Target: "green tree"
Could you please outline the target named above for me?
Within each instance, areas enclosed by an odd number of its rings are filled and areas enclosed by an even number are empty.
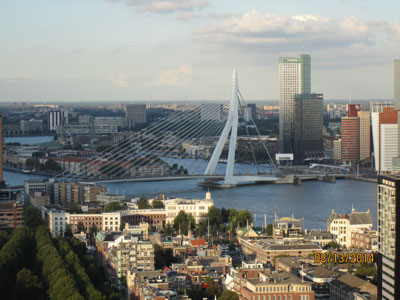
[[[273,234],[273,225],[271,224],[267,224],[266,230],[266,234],[272,236]]]
[[[375,283],[377,280],[377,270],[374,264],[364,263],[362,263],[359,269],[356,270],[355,275],[360,278],[364,280],[371,278]]]
[[[104,208],[104,212],[112,212],[122,210],[122,205],[121,207],[120,203],[116,202],[111,202],[107,204]]]
[[[205,291],[205,293],[209,299],[214,299],[215,296],[219,297],[222,293],[222,289],[218,282],[216,282],[213,280],[209,278],[206,282],[208,285]]]
[[[73,206],[69,209],[69,213],[74,214],[82,214],[83,212],[81,208],[77,206]]]
[[[42,220],[40,212],[36,207],[32,206],[27,206],[29,207],[24,208],[24,225],[25,225],[29,228],[35,230],[38,226],[43,224],[43,220]]]
[[[217,225],[221,224],[222,220],[222,216],[221,212],[217,207],[213,206],[212,205],[209,209],[207,216],[209,220],[211,226],[212,225]]]
[[[340,244],[339,244],[336,242],[332,241],[328,243],[325,247],[327,249],[339,249],[341,247]]]
[[[56,161],[52,159],[49,159],[44,163],[43,168],[44,170],[54,172],[60,172],[62,170],[60,166]]]
[[[165,234],[170,236],[171,235],[174,233],[173,226],[172,228],[171,224],[167,224],[165,228]]]
[[[229,220],[229,222],[233,230],[236,230],[237,227],[243,227],[247,225],[252,223],[252,216],[250,212],[247,209],[245,210],[236,211],[235,209],[230,209]]]
[[[225,224],[229,222],[229,210],[228,210],[223,207],[222,209],[221,207],[221,211],[222,223],[224,223]]]
[[[85,232],[86,230],[85,231],[85,227],[83,223],[83,222],[79,222],[77,226],[77,229],[79,233],[81,232]]]
[[[46,297],[42,284],[39,280],[37,276],[33,274],[31,270],[24,268],[17,273],[16,277],[16,281],[14,289],[14,298],[21,300],[35,300],[46,299]]]
[[[195,225],[195,221],[193,216],[191,214],[187,214],[183,211],[180,211],[174,220],[174,227],[175,231],[179,232],[180,229],[181,234],[183,234],[187,235],[189,226],[189,223],[192,230],[193,229]]]
[[[138,208],[141,209],[148,209],[149,207],[149,206],[147,198],[143,197],[141,197],[138,203]]]
[[[152,203],[152,208],[157,209],[161,209],[165,208],[165,206],[163,202],[164,201],[158,200],[153,200]]]
[[[224,290],[221,296],[221,297],[218,298],[218,300],[239,300],[239,298],[237,294],[238,293],[232,292],[234,291]]]

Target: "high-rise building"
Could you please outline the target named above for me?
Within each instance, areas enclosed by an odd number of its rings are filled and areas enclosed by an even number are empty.
[[[398,112],[392,108],[384,108],[384,111],[379,113],[378,118],[378,129],[377,138],[376,159],[376,171],[380,174],[389,174],[393,172],[393,158],[397,157],[398,147]]]
[[[380,113],[383,113],[385,108],[392,108],[393,110],[393,103],[387,102],[372,102],[371,101],[370,106],[372,134],[373,158],[376,171],[380,172],[379,171],[380,159],[380,154],[379,147],[381,141],[380,138],[380,128],[379,117]]]
[[[280,57],[279,62],[279,77],[280,85],[279,108],[279,121],[280,143],[280,153],[293,153],[294,123],[295,97],[296,94],[311,94],[311,57],[307,54],[301,54],[300,57]]]
[[[48,112],[47,117],[48,130],[51,131],[56,130],[58,126],[66,124],[68,124],[68,112],[64,110],[53,110]]]
[[[137,124],[143,124],[147,122],[146,115],[146,105],[144,104],[130,104],[125,106],[125,112],[129,129],[132,129]]]
[[[258,119],[257,118],[257,108],[256,104],[252,103],[248,103],[250,104],[247,104],[247,109],[248,107],[251,111],[251,116],[253,119],[254,120]]]
[[[360,160],[362,160],[369,159],[371,155],[371,131],[370,112],[368,111],[358,111],[358,116],[360,120]]]
[[[358,162],[360,159],[360,119],[357,117],[344,117],[341,119],[342,131],[342,140],[341,138],[342,154],[341,154],[343,162],[349,163]]]
[[[400,178],[395,176],[382,175],[378,177],[377,198],[377,209],[378,249],[379,253],[378,258],[378,299],[400,299],[400,217]]]
[[[316,159],[324,156],[323,149],[323,94],[299,94],[295,95],[294,120],[294,141],[293,146],[294,160],[299,163],[301,163],[306,159]]]
[[[394,59],[394,106],[397,111],[399,111],[400,109],[400,59],[396,59],[395,61]],[[393,162],[394,172],[399,173],[400,173],[400,146],[398,146],[397,157],[393,158]],[[400,124],[400,114],[398,114],[398,124]],[[400,140],[400,130],[398,130],[398,140]]]

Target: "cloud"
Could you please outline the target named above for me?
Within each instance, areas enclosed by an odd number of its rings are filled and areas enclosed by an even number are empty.
[[[237,13],[226,13],[222,14],[213,12],[203,13],[196,13],[192,11],[185,11],[177,15],[177,19],[182,21],[203,20],[222,20],[237,16],[241,15]]]
[[[263,14],[256,10],[237,16],[232,17],[219,23],[198,28],[195,32],[196,37],[207,43],[214,43],[229,46],[245,47],[247,49],[255,48],[272,51],[279,51],[291,49],[296,49],[303,45],[308,49],[313,49],[324,48],[331,49],[347,47],[354,47],[383,48],[389,44],[398,43],[400,40],[400,24],[386,21],[368,22],[361,21],[355,17],[350,16],[338,20],[311,14],[307,14],[291,16],[282,16],[270,13]]]
[[[124,2],[126,5],[136,7],[137,10],[141,12],[171,13],[182,11],[191,11],[196,9],[200,9],[205,7],[209,4],[208,0],[107,0],[110,2]]]
[[[164,85],[181,87],[189,85],[192,81],[192,66],[188,64],[180,64],[180,66],[176,69],[172,69],[166,70],[160,73],[158,77],[155,81],[154,83],[159,86]]]
[[[130,84],[127,79],[127,76],[124,74],[120,74],[115,76],[110,80],[118,87],[123,88],[130,86]]]

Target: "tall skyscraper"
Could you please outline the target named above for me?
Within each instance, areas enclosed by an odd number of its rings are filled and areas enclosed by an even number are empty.
[[[342,131],[342,135],[341,142],[342,152],[341,156],[343,161],[350,164],[354,162],[358,162],[360,159],[360,120],[357,116],[355,117],[343,117],[341,120]]]
[[[378,177],[377,198],[377,210],[378,214],[377,219],[378,241],[378,299],[400,299],[400,212],[400,178],[395,176],[388,176],[382,175]]]
[[[316,159],[324,156],[323,147],[323,94],[299,94],[295,95],[294,130],[294,142],[293,146],[294,160],[299,163],[301,163],[306,159]]]
[[[125,112],[129,129],[131,129],[137,124],[143,124],[147,122],[146,115],[146,105],[144,104],[130,104],[125,106]]]
[[[279,77],[280,85],[279,108],[279,121],[280,143],[280,153],[293,153],[294,125],[295,94],[311,94],[311,57],[307,54],[302,54],[298,57],[280,57],[279,62]]]
[[[397,111],[400,111],[400,59],[395,59],[394,62],[394,106]],[[397,157],[393,157],[393,162],[394,172],[399,173],[400,173],[400,145],[398,145]],[[398,124],[400,124],[400,114],[398,114]],[[400,130],[398,130],[398,140],[400,140]]]
[[[371,129],[370,112],[368,111],[358,111],[358,113],[357,114],[360,120],[360,161],[371,158]]]

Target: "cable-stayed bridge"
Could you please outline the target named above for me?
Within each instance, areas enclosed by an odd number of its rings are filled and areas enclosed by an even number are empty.
[[[246,165],[246,169],[235,163],[239,117],[244,101],[239,90],[237,73],[233,70],[232,83],[232,93],[229,103],[220,103],[202,104],[185,110],[177,111],[166,118],[161,119],[138,132],[133,133],[100,153],[84,159],[67,159],[62,166],[64,170],[55,177],[59,181],[81,181],[104,182],[174,180],[200,178],[204,178],[203,185],[210,186],[231,187],[245,183],[288,183],[294,180],[287,176],[280,176],[265,142],[260,137],[258,147],[262,148],[265,153],[262,158],[263,164],[258,163],[254,150],[254,144],[249,140],[248,149],[254,160],[254,165]],[[259,137],[261,136],[252,117],[249,124],[255,129]]]

